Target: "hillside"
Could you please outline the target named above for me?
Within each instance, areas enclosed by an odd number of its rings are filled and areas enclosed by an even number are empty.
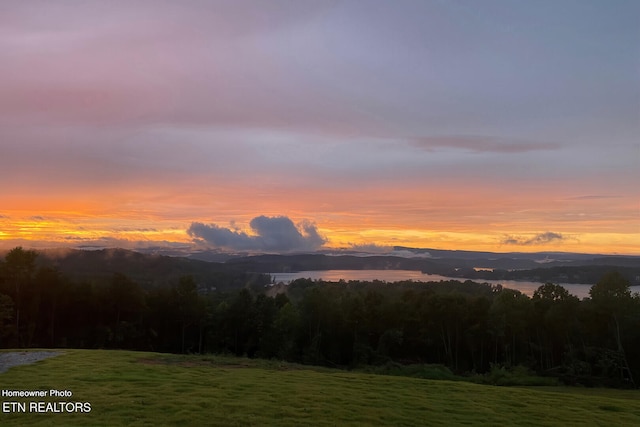
[[[593,284],[608,271],[617,270],[633,284],[640,284],[640,257],[590,257],[579,255],[564,254],[556,259],[537,259],[550,254],[499,254],[479,253],[473,258],[469,257],[470,252],[464,252],[463,256],[457,258],[457,251],[440,251],[445,258],[404,257],[388,255],[336,255],[314,254],[276,255],[260,255],[239,257],[228,260],[225,264],[246,271],[253,271],[266,273],[317,270],[411,270],[457,278],[477,280],[519,280],[560,283],[580,283]],[[491,255],[499,258],[486,258]]]
[[[180,277],[191,275],[200,286],[220,289],[241,288],[250,282],[266,283],[269,278],[263,278],[239,268],[221,263],[209,262],[182,257],[175,257],[162,255],[146,254],[124,249],[104,249],[95,251],[79,250],[46,250],[40,252],[39,263],[43,265],[55,266],[65,275],[75,280],[101,282],[110,280],[114,273],[124,274],[144,287],[157,287],[166,286],[177,282]]]
[[[403,426],[442,425],[638,425],[640,421],[639,391],[559,388],[523,388],[486,386],[469,383],[374,375],[247,359],[210,356],[181,356],[123,351],[81,350],[64,350],[64,354],[35,364],[16,367],[0,375],[3,390],[52,390],[71,391],[72,397],[14,398],[9,400],[25,403],[27,413],[10,412],[0,413],[0,423],[4,426],[50,425],[85,426],[217,425],[269,425],[288,426],[311,425],[376,425]],[[57,413],[29,413],[30,403],[45,402],[79,402],[91,412]]]
[[[78,281],[105,282],[115,273],[123,273],[144,287],[158,287],[176,283],[182,276],[191,275],[201,287],[222,289],[241,288],[249,284],[259,285],[268,283],[268,278],[260,274],[314,270],[411,270],[457,278],[476,280],[518,280],[560,283],[580,283],[593,284],[608,271],[617,270],[633,284],[640,284],[640,257],[604,256],[595,255],[546,253],[528,254],[515,253],[503,254],[461,251],[439,251],[401,248],[406,253],[411,253],[416,257],[367,254],[329,254],[319,253],[297,254],[228,255],[205,253],[182,253],[183,256],[169,256],[156,253],[144,253],[121,249],[83,250],[39,250],[39,264],[57,267],[66,276]]]

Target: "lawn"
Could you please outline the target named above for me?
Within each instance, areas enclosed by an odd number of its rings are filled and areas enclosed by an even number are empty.
[[[0,375],[0,390],[70,390],[74,395],[69,398],[34,398],[0,397],[0,402],[26,402],[27,413],[0,412],[0,426],[44,425],[93,426],[219,425],[224,426],[374,425],[404,426],[425,425],[640,425],[640,391],[562,388],[524,388],[488,386],[462,382],[441,381],[355,373],[269,361],[213,356],[182,356],[124,351],[89,350],[62,350],[63,355],[28,365],[15,367]],[[29,412],[29,403],[40,401],[63,402],[89,402],[91,412],[45,413]]]

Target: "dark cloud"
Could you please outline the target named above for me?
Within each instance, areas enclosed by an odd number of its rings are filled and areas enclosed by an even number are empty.
[[[279,252],[302,251],[319,249],[327,240],[319,234],[316,225],[309,221],[303,221],[296,225],[286,216],[269,217],[265,216],[259,216],[251,219],[250,226],[255,234],[250,235],[240,230],[221,227],[215,224],[205,224],[194,221],[186,232],[198,242],[220,248],[237,250]]]
[[[524,153],[534,151],[540,151],[557,149],[560,145],[552,143],[524,141],[504,140],[506,139],[477,135],[475,136],[446,136],[424,137],[411,140],[411,144],[420,148],[430,151],[443,148],[450,148],[466,150],[476,152],[507,153]]]
[[[530,238],[526,238],[518,236],[507,236],[502,242],[503,244],[514,245],[537,245],[544,244],[556,241],[561,241],[566,239],[566,237],[560,233],[550,232],[544,232],[536,235]]]

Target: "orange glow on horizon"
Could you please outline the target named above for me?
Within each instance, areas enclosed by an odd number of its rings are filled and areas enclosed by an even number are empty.
[[[563,241],[537,244],[507,244],[503,241],[509,236],[517,236],[524,240],[531,238],[540,232],[526,230],[509,232],[497,230],[477,231],[456,231],[414,228],[406,228],[399,225],[391,226],[355,223],[347,219],[339,223],[333,222],[334,229],[318,222],[319,232],[328,239],[327,248],[347,248],[353,245],[367,245],[374,244],[381,247],[400,246],[455,250],[471,250],[501,252],[535,252],[548,251],[598,253],[640,254],[640,246],[634,236],[622,233],[596,232],[565,233]],[[34,247],[80,246],[103,241],[119,246],[160,245],[164,242],[192,244],[192,239],[185,233],[190,223],[167,222],[160,227],[157,222],[150,223],[145,220],[132,221],[109,218],[100,218],[64,220],[60,219],[54,221],[26,219],[13,221],[5,217],[1,222],[0,247],[11,248],[17,242],[23,245],[32,242]],[[247,226],[244,231],[251,234]]]
[[[354,189],[317,188],[305,191],[293,185],[289,188],[264,186],[259,188],[222,184],[196,187],[207,190],[193,191],[178,187],[132,187],[118,192],[115,188],[101,194],[100,199],[88,192],[48,198],[12,196],[6,205],[14,208],[0,212],[0,246],[77,246],[93,244],[131,246],[194,243],[186,231],[194,221],[226,227],[232,223],[248,234],[252,234],[249,223],[255,216],[288,216],[295,223],[305,220],[314,221],[321,234],[327,238],[327,247],[342,248],[355,245],[403,246],[441,249],[510,252],[564,251],[568,252],[640,254],[640,223],[636,206],[628,200],[586,200],[576,203],[559,192],[552,194],[546,189],[529,189],[526,198],[513,198],[514,191],[507,186],[498,188],[485,186],[467,192],[436,185],[395,187],[391,185],[379,185]],[[562,239],[532,243],[506,244],[507,239],[517,242],[534,241],[536,235],[549,232],[561,234]]]

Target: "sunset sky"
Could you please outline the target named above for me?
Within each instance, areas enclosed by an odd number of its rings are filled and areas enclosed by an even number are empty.
[[[449,249],[640,254],[640,1],[365,0],[93,1],[4,0],[0,6],[0,247],[139,247],[161,246],[278,252],[348,247],[381,249],[395,245]]]

